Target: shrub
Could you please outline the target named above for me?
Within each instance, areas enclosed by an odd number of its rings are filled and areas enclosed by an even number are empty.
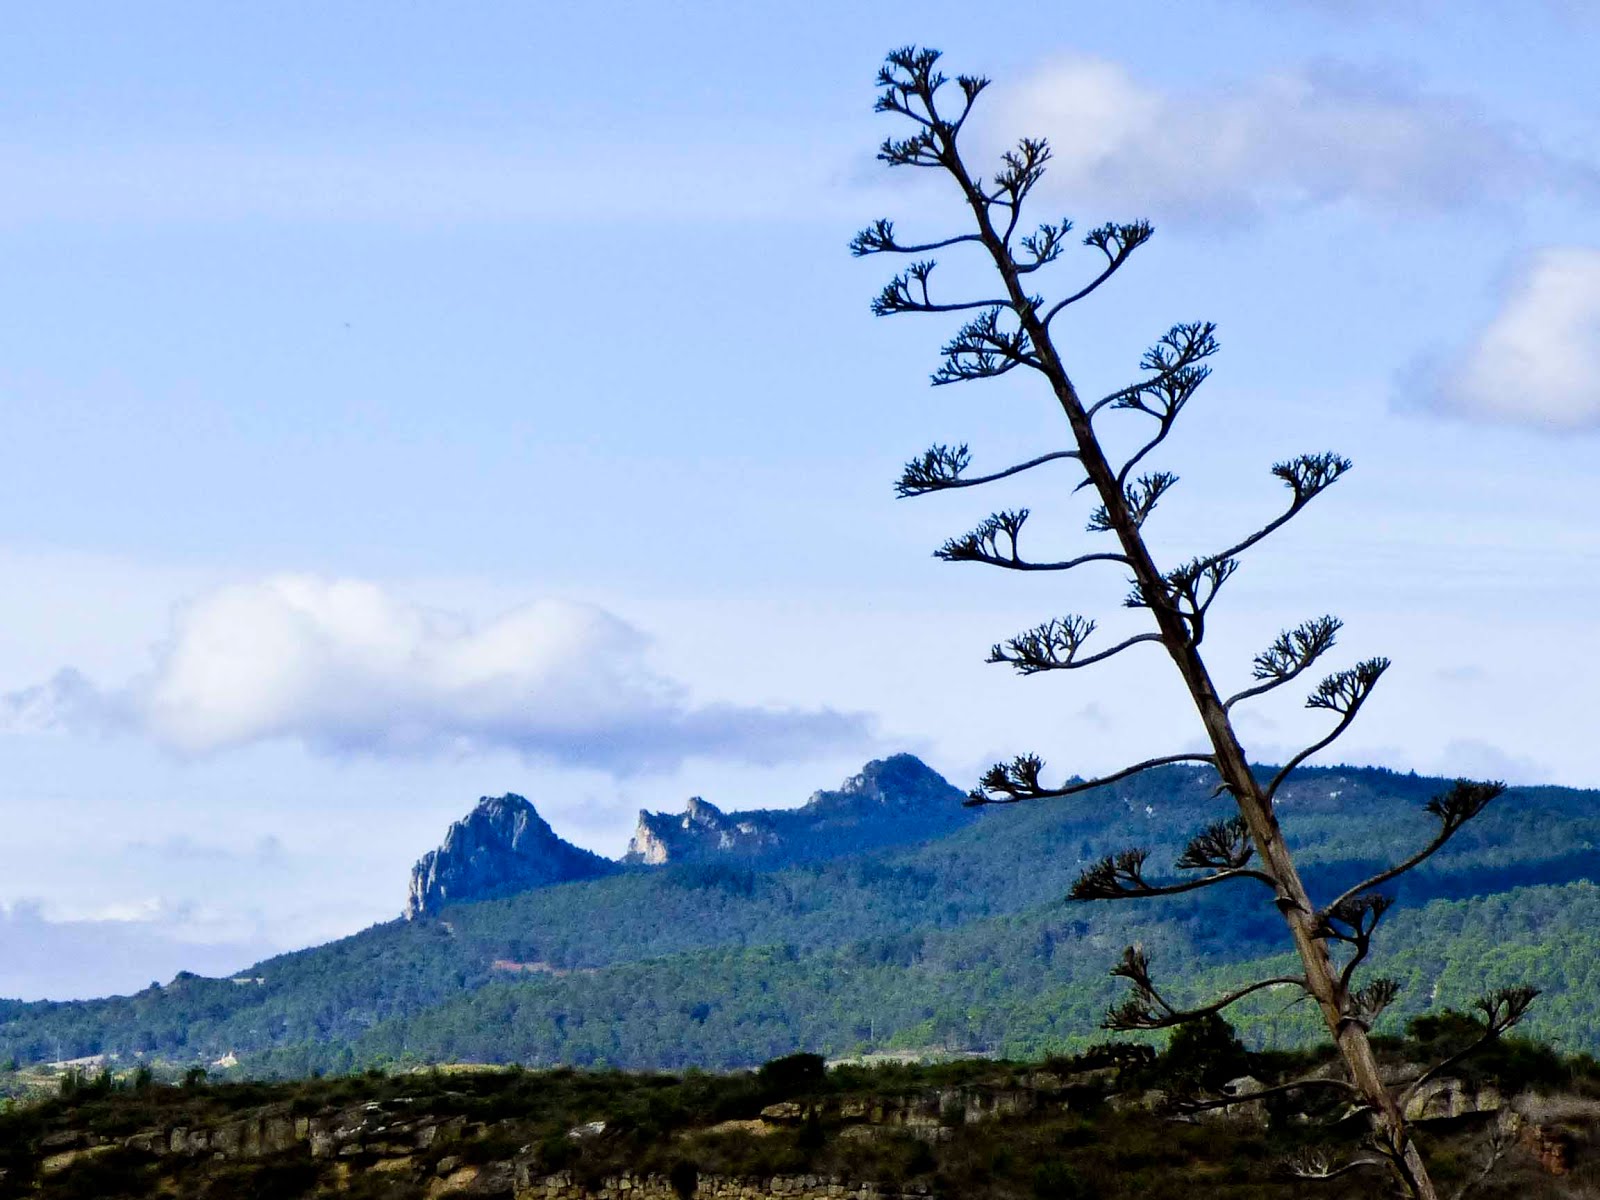
[[[1246,1072],[1249,1065],[1249,1056],[1237,1034],[1228,1022],[1216,1013],[1184,1024],[1175,1030],[1160,1061],[1165,1074],[1175,1082],[1216,1092],[1230,1080]]]
[[[826,1082],[826,1065],[822,1056],[812,1053],[797,1053],[768,1061],[758,1070],[757,1077],[765,1092],[776,1098],[785,1098],[821,1087]]]

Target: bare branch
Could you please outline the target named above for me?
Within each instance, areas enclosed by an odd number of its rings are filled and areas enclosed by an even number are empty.
[[[1080,458],[1077,451],[1055,451],[988,475],[962,479],[962,473],[970,463],[970,451],[965,443],[954,448],[939,444],[932,447],[919,458],[909,461],[894,489],[900,498],[913,497],[931,492],[982,485],[1017,474],[1048,462]]]
[[[1430,799],[1424,808],[1440,819],[1440,828],[1431,841],[1419,851],[1399,864],[1366,879],[1348,889],[1329,905],[1329,911],[1349,902],[1358,894],[1365,893],[1412,869],[1445,845],[1464,824],[1478,815],[1491,802],[1505,792],[1505,784],[1499,781],[1479,782],[1458,779],[1450,791]]]
[[[1369,1031],[1380,1014],[1397,998],[1400,988],[1398,981],[1381,976],[1372,980],[1365,986],[1349,996],[1343,1020],[1357,1024]]]
[[[1352,669],[1335,673],[1325,678],[1307,699],[1305,707],[1325,709],[1344,715],[1358,709],[1389,665],[1391,661],[1381,656],[1365,660]]]
[[[1317,935],[1351,943],[1368,940],[1379,922],[1393,903],[1392,898],[1384,894],[1368,892],[1359,896],[1349,895],[1343,897],[1318,914]]]
[[[1027,508],[1016,510],[1003,510],[988,517],[973,530],[959,537],[947,540],[934,555],[944,561],[973,561],[1019,563],[1017,540],[1021,528],[1030,514]],[[1002,551],[1001,544],[1002,537],[1009,548]]]
[[[1179,869],[1206,869],[1225,870],[1242,868],[1253,856],[1255,852],[1247,824],[1241,815],[1211,824],[1193,838],[1174,864]]]
[[[1139,369],[1154,372],[1152,376],[1104,397],[1087,408],[1086,413],[1091,417],[1104,407],[1129,407],[1157,415],[1160,407],[1158,391],[1175,376],[1217,352],[1220,347],[1215,337],[1215,324],[1210,322],[1176,324],[1141,356]],[[1152,400],[1157,404],[1156,408],[1149,407]]]
[[[957,79],[957,83],[964,96],[964,104],[962,114],[949,126],[952,136],[959,131],[973,107],[977,97],[991,83],[986,77],[961,75]]]
[[[1129,518],[1134,528],[1140,528],[1155,507],[1161,497],[1177,480],[1177,476],[1168,472],[1158,472],[1142,476],[1132,484],[1124,487],[1124,499]],[[1091,515],[1086,532],[1106,532],[1115,530],[1115,525],[1106,505],[1100,505]]]
[[[1040,368],[1027,335],[1019,329],[1008,330],[1000,326],[1001,307],[993,307],[968,322],[941,350],[944,361],[931,377],[935,386],[1000,376],[1019,366]]]
[[[1037,368],[1037,364],[1029,358],[997,356],[993,351],[981,350],[970,352],[963,350],[955,352],[930,375],[931,386],[945,386],[955,383],[998,378],[1022,366]]]
[[[1235,560],[1201,560],[1197,559],[1168,573],[1163,579],[1166,601],[1189,626],[1189,646],[1198,646],[1204,637],[1204,617],[1221,587],[1232,575],[1239,565]],[[1150,599],[1136,579],[1124,603],[1129,608],[1151,607]]]
[[[1347,989],[1357,967],[1367,956],[1376,926],[1393,903],[1390,897],[1373,891],[1358,896],[1346,894],[1317,914],[1315,930],[1317,936],[1348,943],[1354,947],[1354,953],[1341,970],[1340,986]]]
[[[956,81],[963,97],[962,111],[954,121],[945,120],[938,111],[935,95],[949,80],[935,68],[941,54],[936,50],[906,46],[890,53],[878,74],[877,83],[883,90],[875,103],[875,111],[903,115],[922,127],[915,137],[899,141],[890,138],[884,142],[878,157],[892,166],[941,167],[950,165],[955,137],[970,113],[978,96],[989,84],[983,77],[960,75]]]
[[[1359,1095],[1359,1091],[1348,1081],[1335,1078],[1314,1076],[1302,1078],[1271,1086],[1267,1086],[1251,1092],[1208,1100],[1181,1098],[1174,1102],[1174,1106],[1179,1112],[1192,1113],[1229,1107],[1283,1094],[1320,1088],[1329,1088],[1341,1091],[1349,1095]]]
[[[877,157],[891,166],[908,166],[924,168],[935,168],[945,166],[943,156],[937,146],[935,138],[930,131],[925,130],[905,139],[886,138],[881,145]],[[909,110],[895,110],[917,119]]]
[[[937,443],[917,458],[907,462],[895,487],[897,495],[904,498],[960,486],[970,486],[970,481],[962,481],[960,476],[970,464],[971,458],[969,447],[964,443],[954,447]]]
[[[1353,465],[1349,459],[1330,452],[1302,455],[1273,466],[1272,473],[1292,489],[1296,506],[1302,506],[1348,472]]]
[[[1110,970],[1111,975],[1128,979],[1133,985],[1133,996],[1128,1000],[1108,1011],[1101,1027],[1116,1031],[1149,1030],[1168,1028],[1220,1012],[1245,997],[1270,987],[1293,985],[1306,988],[1304,977],[1280,977],[1257,981],[1228,993],[1211,1004],[1193,1009],[1179,1009],[1159,994],[1150,977],[1148,960],[1141,947],[1132,946],[1125,949],[1122,961]]]
[[[1306,702],[1306,707],[1327,709],[1341,714],[1341,719],[1330,733],[1296,755],[1278,772],[1265,790],[1266,799],[1270,802],[1281,784],[1301,763],[1333,742],[1349,727],[1377,681],[1390,665],[1390,659],[1375,657],[1359,663],[1354,669],[1337,673],[1324,679]]]
[[[936,241],[918,244],[902,244],[895,241],[892,220],[879,219],[853,237],[849,245],[851,256],[858,257],[881,253],[911,254],[927,252],[963,243],[982,242],[977,234],[963,234]]]
[[[1023,201],[1042,177],[1052,153],[1045,139],[1022,138],[1015,149],[1002,154],[1002,169],[993,178],[994,190],[990,201],[1009,210],[1007,225],[1000,238],[1002,244],[1008,247],[1019,221]]]
[[[1118,270],[1132,253],[1153,235],[1153,227],[1145,220],[1126,224],[1109,223],[1091,231],[1083,240],[1083,244],[1099,249],[1106,255],[1107,264],[1103,271],[1081,289],[1058,302],[1048,310],[1042,320],[1043,327],[1047,328],[1056,315],[1069,306],[1083,299],[1096,290]]]
[[[1325,616],[1303,623],[1280,634],[1269,647],[1253,660],[1252,677],[1266,682],[1235,694],[1223,703],[1226,710],[1237,702],[1263,694],[1294,679],[1334,645],[1342,621],[1332,616]]]
[[[1150,852],[1142,849],[1130,849],[1105,858],[1084,870],[1069,891],[1068,900],[1080,901],[1173,895],[1192,891],[1237,878],[1252,878],[1277,891],[1276,881],[1263,872],[1231,867],[1218,870],[1206,876],[1173,884],[1152,884],[1144,878],[1142,870]]]
[[[1084,239],[1084,244],[1101,250],[1110,262],[1118,262],[1124,259],[1153,235],[1153,227],[1148,221],[1141,220],[1125,224],[1107,223],[1091,231]]]
[[[905,313],[939,313],[1003,307],[1009,307],[1009,301],[989,299],[950,303],[937,303],[932,300],[928,284],[932,272],[938,264],[932,260],[919,260],[892,278],[870,305],[873,315],[884,316]]]
[[[992,648],[987,661],[991,663],[1011,663],[1023,676],[1047,670],[1078,669],[1105,660],[1136,644],[1161,641],[1158,633],[1139,634],[1107,649],[1083,658],[1078,657],[1083,644],[1096,628],[1094,621],[1074,615],[1052,620]]]
[[[943,166],[934,133],[941,123],[935,109],[934,93],[946,82],[945,76],[933,69],[940,52],[907,46],[890,54],[878,75],[878,85],[883,88],[874,106],[876,112],[892,112],[906,117],[923,128],[912,139],[885,139],[878,157],[892,166]],[[915,111],[918,104],[923,112]]]
[[[1027,508],[1013,511],[1006,510],[992,515],[967,534],[947,540],[933,555],[939,559],[950,562],[973,561],[1020,571],[1066,571],[1093,562],[1106,561],[1129,565],[1126,557],[1118,553],[1099,553],[1082,555],[1074,559],[1054,562],[1032,562],[1021,559],[1018,552],[1018,535],[1029,514]]]
[[[1166,439],[1182,410],[1197,389],[1209,376],[1209,368],[1187,367],[1163,377],[1122,402],[1113,404],[1113,408],[1139,411],[1158,419],[1158,427],[1154,435],[1124,462],[1117,475],[1119,486],[1124,486],[1134,467]]]
[[[1278,517],[1246,538],[1213,556],[1213,561],[1234,557],[1258,543],[1296,516],[1310,501],[1351,469],[1351,461],[1331,453],[1313,454],[1274,464],[1271,472],[1293,490],[1293,497],[1289,507]]]
[[[1389,1167],[1388,1161],[1380,1158],[1356,1158],[1336,1165],[1323,1150],[1309,1149],[1283,1161],[1285,1169],[1296,1178],[1311,1180],[1331,1180],[1353,1171],[1367,1167]]]
[[[1182,762],[1199,762],[1215,766],[1215,756],[1208,754],[1182,753],[1145,760],[1115,772],[1088,780],[1081,780],[1055,788],[1044,786],[1038,778],[1044,761],[1034,754],[1019,755],[1009,763],[995,764],[985,773],[977,787],[970,792],[963,805],[970,807],[1018,803],[1027,800],[1061,797],[1090,790],[1154,768]]]
[[[1473,1005],[1483,1016],[1483,1032],[1477,1039],[1432,1066],[1413,1081],[1397,1102],[1403,1110],[1424,1084],[1497,1039],[1523,1019],[1532,1003],[1540,993],[1540,989],[1526,985],[1496,989],[1478,998]]]
[[[1054,224],[1043,222],[1035,233],[1027,235],[1020,239],[1020,245],[1030,258],[1027,262],[1016,262],[1016,269],[1019,274],[1031,273],[1055,261],[1062,252],[1065,237],[1073,228],[1072,221],[1064,219]]]

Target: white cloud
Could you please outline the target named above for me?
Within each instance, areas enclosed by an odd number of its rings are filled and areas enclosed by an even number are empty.
[[[1048,136],[1055,156],[1045,187],[1078,203],[1142,215],[1215,221],[1249,219],[1269,209],[1354,202],[1397,213],[1454,208],[1519,197],[1537,183],[1566,177],[1569,172],[1512,130],[1497,127],[1464,99],[1428,94],[1384,74],[1322,63],[1232,86],[1185,93],[1169,92],[1137,80],[1120,64],[1078,57],[1057,62],[1010,91],[983,128]]]
[[[1515,273],[1497,311],[1460,351],[1446,359],[1439,356],[1411,370],[1402,381],[1403,401],[1474,419],[1525,424],[1558,431],[1600,427],[1600,248],[1554,247],[1538,251]]]
[[[0,697],[0,727],[132,730],[183,754],[197,755],[255,742],[286,738],[331,755],[410,756],[512,750],[531,760],[604,769],[616,774],[673,767],[691,755],[767,765],[865,741],[867,722],[861,714],[690,703],[685,686],[651,669],[646,635],[598,607],[564,601],[538,601],[482,623],[410,603],[369,582],[286,576],[214,590],[177,611],[169,637],[155,648],[153,669],[124,688],[104,692],[70,669],[49,682]]]

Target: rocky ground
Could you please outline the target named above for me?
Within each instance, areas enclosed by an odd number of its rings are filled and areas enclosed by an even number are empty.
[[[1241,1098],[1230,1108],[1185,1113],[1182,1093],[1160,1086],[1164,1064],[1147,1050],[1120,1061],[822,1069],[809,1055],[733,1076],[514,1071],[442,1071],[282,1083],[170,1086],[151,1081],[77,1080],[68,1096],[17,1106],[0,1116],[0,1197],[380,1197],[390,1200],[451,1196],[559,1200],[724,1200],[949,1197],[1227,1197],[1370,1194],[1373,1183],[1353,1177],[1314,1185],[1295,1180],[1286,1164],[1316,1157],[1333,1163],[1359,1150],[1360,1123],[1331,1108],[1249,1097],[1265,1085],[1255,1075],[1234,1076],[1208,1093]],[[1464,1076],[1438,1080],[1412,1105],[1443,1179],[1468,1179],[1493,1145],[1501,1158],[1481,1195],[1532,1197],[1600,1195],[1600,1090],[1579,1071],[1564,1087],[1514,1087],[1514,1080]]]

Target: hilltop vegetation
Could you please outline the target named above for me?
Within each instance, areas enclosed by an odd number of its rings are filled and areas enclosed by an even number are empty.
[[[590,1195],[626,1175],[634,1196],[720,1196],[719,1181],[742,1180],[806,1200],[870,1181],[879,1196],[932,1195],[972,1200],[1203,1199],[1281,1196],[1292,1181],[1285,1163],[1310,1148],[1339,1159],[1359,1150],[1361,1131],[1324,1092],[1256,1101],[1226,1116],[1182,1116],[1185,1096],[1261,1087],[1329,1063],[1330,1052],[1256,1054],[1243,1050],[1220,1023],[1177,1039],[1161,1056],[1138,1046],[1106,1046],[1079,1058],[1030,1063],[972,1061],[931,1066],[841,1066],[827,1072],[817,1056],[798,1055],[730,1075],[511,1070],[368,1075],[292,1082],[209,1084],[193,1076],[180,1087],[106,1076],[83,1081],[65,1096],[0,1114],[0,1197],[31,1195],[63,1200],[164,1195],[277,1198],[345,1194],[391,1200],[446,1194]],[[1498,1127],[1517,1137],[1485,1195],[1532,1200],[1600,1187],[1600,1158],[1595,1152],[1600,1072],[1592,1060],[1568,1060],[1514,1038],[1472,1064],[1456,1092],[1473,1099],[1464,1112],[1439,1104],[1417,1112],[1444,1181],[1455,1183],[1475,1172],[1487,1131]],[[1399,1070],[1461,1034],[1448,1020],[1433,1019],[1381,1044],[1385,1065]],[[1318,1192],[1335,1199],[1364,1195],[1370,1181],[1358,1176]]]
[[[832,1055],[896,1046],[1025,1055],[1085,1046],[1116,989],[1104,968],[1119,946],[1139,940],[1169,978],[1184,978],[1194,992],[1257,967],[1277,951],[1274,913],[1239,907],[1229,894],[1139,905],[1071,906],[1061,900],[1083,863],[1135,841],[1155,846],[1159,863],[1220,811],[1205,779],[1176,768],[1066,802],[990,811],[952,831],[945,820],[921,843],[809,863],[707,862],[648,868],[445,909],[438,919],[387,923],[329,945],[269,959],[245,972],[246,984],[187,976],[128,997],[77,1003],[0,1003],[0,1058],[27,1062],[101,1054],[206,1063],[234,1051],[251,1071],[292,1075],[398,1061],[462,1060],[664,1068],[744,1066],[804,1048]],[[1600,810],[1593,793],[1545,788],[1514,790],[1410,878],[1377,946],[1387,971],[1405,984],[1394,1022],[1437,1002],[1461,1003],[1487,985],[1516,980],[1546,988],[1527,1029],[1569,1050],[1600,1050],[1600,890],[1595,887]],[[1313,888],[1325,895],[1379,865],[1375,851],[1415,844],[1426,830],[1419,807],[1443,782],[1368,768],[1308,769],[1282,796],[1283,814]],[[1314,1036],[1300,1009],[1280,1013],[1268,997],[1236,1017],[1252,1044]]]

